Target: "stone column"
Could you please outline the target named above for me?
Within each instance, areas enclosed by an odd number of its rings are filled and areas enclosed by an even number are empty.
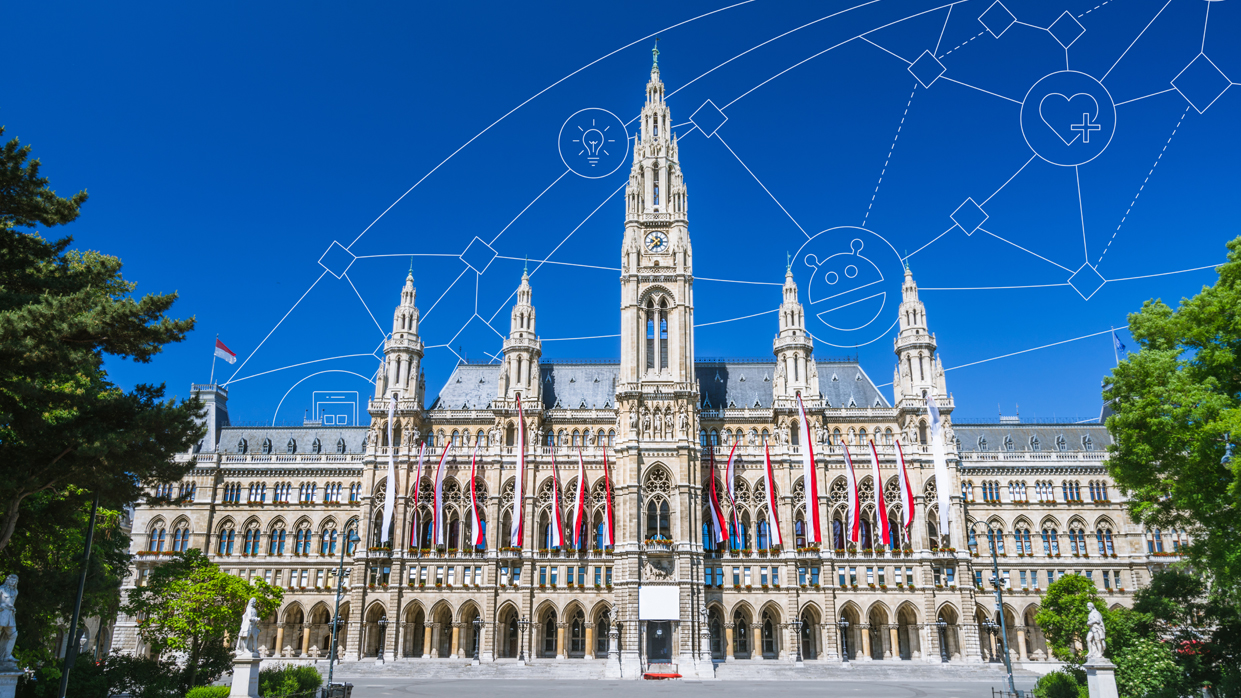
[[[422,658],[427,659],[431,658],[431,654],[433,631],[434,623],[426,623],[424,626],[424,630],[423,651]]]
[[[895,624],[888,624],[890,644],[889,651],[885,655],[885,659],[889,658],[894,659],[900,659],[900,654],[898,634],[899,625]]]
[[[734,661],[734,652],[733,635],[734,625],[728,622],[725,626],[725,661]]]
[[[300,653],[302,657],[308,656],[311,631],[310,625],[304,623],[303,627],[301,647]]]
[[[869,661],[873,658],[871,656],[870,635],[869,631],[870,627],[869,624],[860,624],[856,626],[861,637],[861,650],[859,659],[863,661]]]
[[[593,659],[594,641],[594,623],[586,623],[585,634],[586,650],[584,658],[588,660]]]
[[[1026,626],[1016,626],[1017,640],[1017,647],[1019,660],[1023,662],[1027,661],[1026,642]]]
[[[755,622],[750,624],[750,656],[752,660],[756,658],[760,660],[765,659],[762,644],[762,623]]]
[[[460,633],[461,625],[458,621],[451,624],[451,658],[459,658],[461,653],[460,650]]]
[[[410,632],[410,628],[408,622],[403,620],[399,622],[399,629],[397,633],[398,646],[394,648],[396,658],[402,658],[405,656],[406,646],[409,642]]]
[[[565,646],[565,634],[566,624],[562,622],[557,624],[556,647],[556,659],[564,659],[566,655]]]
[[[283,644],[285,624],[281,622],[277,624],[277,629],[274,656],[282,656],[283,650]]]

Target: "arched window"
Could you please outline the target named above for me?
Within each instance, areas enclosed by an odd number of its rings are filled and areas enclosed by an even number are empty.
[[[655,313],[653,301],[648,299],[646,314],[646,359],[645,363],[648,370],[655,369]]]
[[[1045,554],[1051,556],[1057,556],[1060,554],[1058,546],[1058,537],[1057,530],[1053,528],[1044,528],[1042,531],[1042,536]]]
[[[614,447],[615,437],[616,433],[615,430],[609,430],[607,436],[607,447]]]
[[[1002,556],[1006,554],[1004,547],[1004,536],[1003,531],[989,528],[987,534],[989,546],[989,550],[995,554]]]
[[[660,369],[665,370],[669,368],[668,357],[668,343],[667,306],[667,300],[662,300],[660,306],[660,310],[659,314],[660,320]]]
[[[344,537],[346,552],[347,555],[354,555],[356,552],[358,541],[356,540],[351,540],[350,534],[352,533],[356,535],[356,531],[358,523],[356,519],[348,522],[344,530]]]
[[[670,510],[668,502],[661,498],[653,498],[648,502],[647,511],[647,539],[671,540],[670,531]]]
[[[253,523],[248,526],[243,538],[243,554],[248,555],[257,555],[260,551],[260,546],[261,532],[256,524]]]
[[[893,445],[893,433],[890,428],[886,428],[884,432],[884,445]]]
[[[166,531],[163,527],[158,526],[150,530],[148,549],[149,551],[159,553],[164,551]]]
[[[278,528],[273,528],[269,535],[269,544],[268,555],[283,555],[285,551],[287,532],[281,523]]]
[[[925,421],[920,421],[918,427],[919,443],[922,445],[926,445],[928,442],[927,431],[927,425]]]
[[[172,542],[172,552],[185,552],[188,547],[190,532],[186,524],[178,524],[177,528],[174,530]]]
[[[805,522],[800,512],[794,522],[794,530],[797,549],[804,548],[806,545]]]
[[[1014,531],[1015,542],[1019,551],[1017,552],[1028,556],[1032,555],[1030,532],[1028,528],[1021,528]]]
[[[790,443],[793,446],[800,446],[800,439],[798,423],[794,420],[789,423]]]
[[[218,542],[217,555],[232,555],[235,541],[235,531],[232,525],[228,524],[226,527],[221,529],[218,536]]]
[[[1084,529],[1083,531],[1079,525],[1075,524],[1070,527],[1068,535],[1070,540],[1070,549],[1073,555],[1078,556],[1085,556],[1087,552]]]
[[[976,556],[980,553],[978,551],[976,533],[972,527],[968,529],[967,538],[967,545],[972,555]]]
[[[1096,530],[1096,536],[1099,554],[1103,556],[1109,556],[1114,554],[1112,531],[1108,528],[1102,527]]]
[[[769,549],[770,545],[770,535],[769,526],[767,521],[764,517],[759,519],[757,535],[757,549],[760,551],[765,551]]]
[[[334,556],[337,551],[337,542],[338,530],[333,526],[323,529],[320,535],[320,554],[326,556]]]

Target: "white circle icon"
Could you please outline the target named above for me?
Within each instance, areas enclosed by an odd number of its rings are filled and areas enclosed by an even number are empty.
[[[562,126],[559,134],[558,145],[560,156],[567,168],[583,178],[598,179],[614,173],[627,160],[629,139],[625,124],[611,112],[598,108],[588,108],[579,111],[570,116]]]

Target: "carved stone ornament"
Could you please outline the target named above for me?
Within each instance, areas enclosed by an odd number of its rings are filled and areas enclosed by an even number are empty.
[[[673,579],[675,571],[675,561],[672,559],[652,559],[648,558],[644,560],[643,572],[649,581],[667,581]]]

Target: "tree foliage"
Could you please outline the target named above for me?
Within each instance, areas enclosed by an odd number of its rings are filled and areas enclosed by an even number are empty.
[[[1186,554],[1198,569],[1208,572],[1220,592],[1237,600],[1241,587],[1241,525],[1239,472],[1241,459],[1226,460],[1228,436],[1234,444],[1241,442],[1241,246],[1240,237],[1228,243],[1228,261],[1218,268],[1219,279],[1192,298],[1182,299],[1175,311],[1159,299],[1148,300],[1139,312],[1129,315],[1129,328],[1140,350],[1121,361],[1104,383],[1104,396],[1114,412],[1106,422],[1115,442],[1109,449],[1108,470],[1128,498],[1129,511],[1136,521],[1150,528],[1187,530],[1194,536]]]
[[[127,393],[110,382],[102,366],[106,355],[146,363],[168,343],[182,340],[195,321],[170,319],[166,314],[177,297],[175,293],[134,297],[135,284],[122,278],[120,259],[94,251],[69,250],[72,238],[44,239],[39,230],[73,222],[87,198],[84,190],[66,199],[58,196],[40,172],[40,161],[29,159],[31,149],[14,139],[0,148],[0,552],[12,541],[27,498],[38,492],[63,492],[71,485],[100,495],[104,508],[117,509],[138,499],[144,482],[179,480],[189,465],[173,463],[171,455],[188,450],[201,436],[199,401],[164,400],[164,386],[138,385]]]
[[[283,592],[258,579],[252,583],[225,573],[196,548],[178,554],[153,569],[146,585],[131,590],[127,603],[122,608],[127,615],[138,619],[139,634],[157,654],[168,650],[185,653],[187,660],[183,681],[184,689],[214,681],[231,666],[231,641],[235,641],[240,628],[241,616],[250,598],[255,598],[258,615],[263,618],[277,609]]]
[[[72,614],[74,595],[78,583],[92,497],[78,488],[68,488],[64,493],[40,492],[28,498],[22,506],[28,521],[39,525],[20,525],[8,546],[0,552],[0,578],[14,572],[20,575],[20,600],[16,607],[18,636],[15,654],[22,666],[35,667],[52,661],[53,634],[61,623]],[[98,616],[105,624],[114,618],[119,602],[119,590],[131,558],[128,551],[130,539],[121,527],[121,512],[100,508],[98,515],[82,609],[82,617]]]

